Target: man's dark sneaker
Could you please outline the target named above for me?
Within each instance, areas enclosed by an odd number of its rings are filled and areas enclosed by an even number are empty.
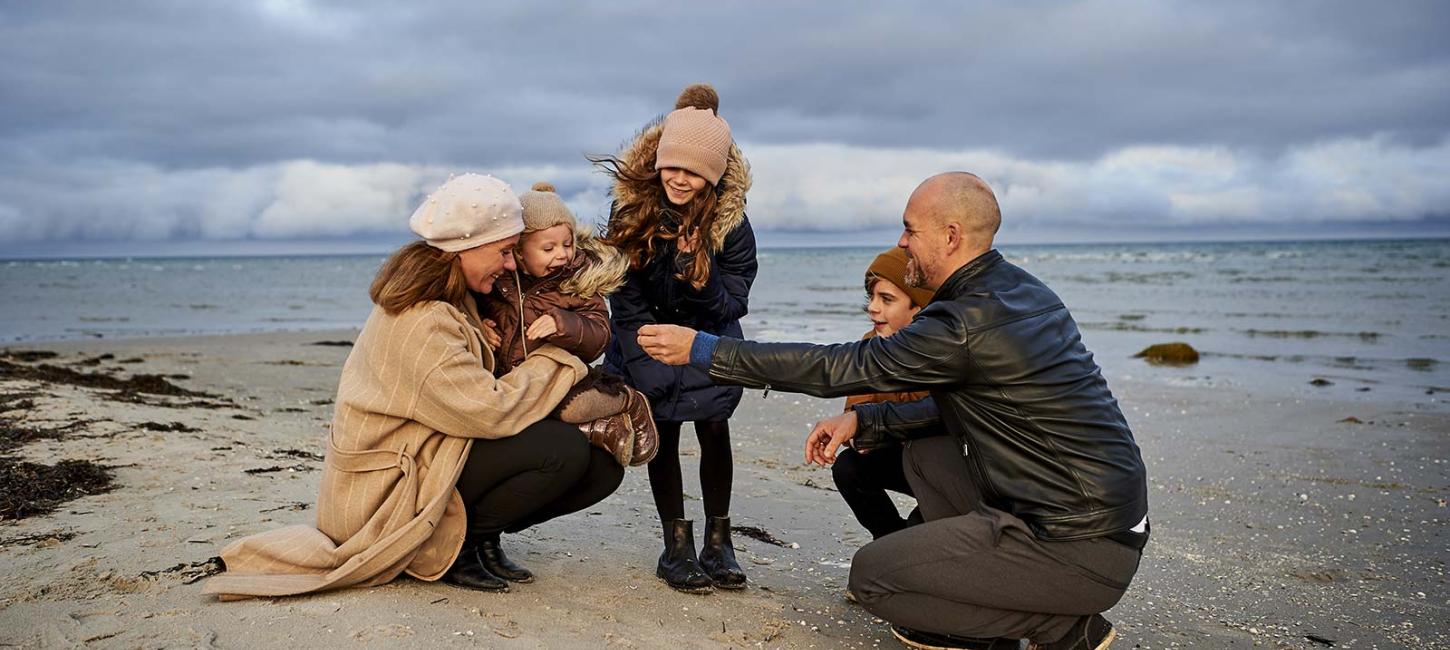
[[[1035,650],[1106,650],[1115,638],[1116,633],[1111,623],[1100,614],[1085,616],[1079,619],[1065,636],[1057,641],[1049,644],[1038,644],[1034,643],[1031,647]]]
[[[984,639],[923,631],[892,624],[891,629],[894,636],[906,646],[922,650],[1018,650],[1020,644],[1018,639]]]

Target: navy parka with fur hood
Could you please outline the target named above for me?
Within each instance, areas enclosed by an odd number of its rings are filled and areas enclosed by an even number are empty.
[[[605,356],[605,369],[619,375],[649,398],[656,421],[721,421],[730,418],[741,399],[743,388],[715,385],[704,370],[689,366],[667,366],[649,357],[637,344],[637,328],[650,323],[678,324],[717,335],[744,338],[739,320],[748,313],[748,295],[757,272],[755,237],[745,213],[745,195],[751,184],[748,165],[738,149],[732,145],[726,169],[717,188],[719,193],[714,224],[703,243],[711,259],[711,273],[705,285],[698,292],[685,280],[678,278],[675,241],[658,242],[655,254],[643,267],[628,271],[623,285],[609,297],[612,339]],[[643,155],[653,161],[662,131],[658,122],[646,128],[619,157],[625,161]],[[616,201],[637,191],[621,180],[612,188]]]

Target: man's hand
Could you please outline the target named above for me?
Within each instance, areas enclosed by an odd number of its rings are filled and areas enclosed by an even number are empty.
[[[637,338],[638,344],[652,358],[668,365],[683,365],[689,362],[690,352],[696,333],[693,329],[677,325],[661,324],[652,324],[639,327]]]
[[[558,326],[556,321],[552,314],[545,314],[534,321],[528,328],[526,332],[527,338],[531,340],[542,340],[558,332]]]
[[[482,319],[482,332],[485,343],[495,350],[501,346],[501,337],[498,331],[498,324],[494,321],[490,319]]]
[[[834,463],[837,449],[844,443],[853,439],[856,433],[858,421],[856,411],[847,411],[839,415],[818,422],[808,436],[805,445],[805,462],[826,466]]]
[[[691,232],[688,236],[682,236],[677,241],[677,249],[680,253],[687,254],[693,253],[700,248],[700,237],[698,231],[696,230]]]

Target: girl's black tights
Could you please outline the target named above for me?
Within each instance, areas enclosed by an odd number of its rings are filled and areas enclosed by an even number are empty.
[[[729,438],[728,421],[696,421],[694,425],[700,448],[700,480],[705,516],[710,517],[728,517],[733,478],[732,453]],[[647,465],[650,483],[657,511],[662,521],[684,518],[681,465],[679,458],[679,445],[682,422],[656,421],[660,441],[657,456]]]

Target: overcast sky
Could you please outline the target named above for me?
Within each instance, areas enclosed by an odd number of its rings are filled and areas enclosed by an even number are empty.
[[[763,242],[877,241],[897,225],[910,189],[931,173],[955,169],[978,172],[994,186],[1004,206],[1006,241],[1304,237],[1363,234],[1450,235],[1450,4],[1442,2],[1244,2],[758,3],[606,2],[590,8],[559,3],[399,2],[28,2],[0,0],[0,254],[88,245],[125,249],[195,241],[285,247],[307,242],[399,241],[415,203],[452,171],[489,171],[524,189],[535,180],[552,180],[585,222],[604,219],[606,183],[582,155],[613,152],[642,125],[670,108],[681,86],[710,81],[756,176],[748,210]]]

